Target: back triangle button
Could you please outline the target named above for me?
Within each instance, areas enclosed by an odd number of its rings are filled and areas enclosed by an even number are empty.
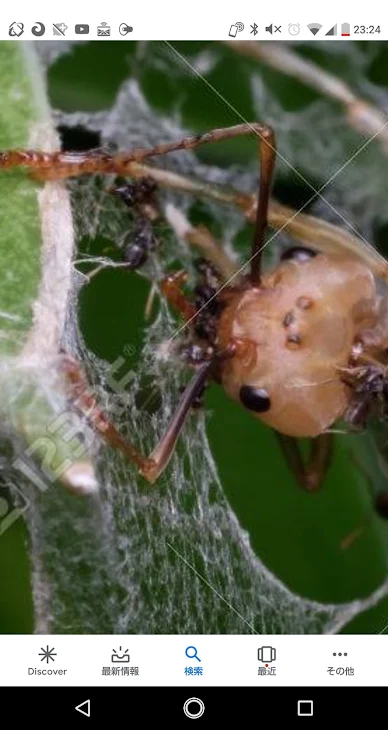
[[[75,707],[75,710],[88,717],[90,717],[90,709],[91,701],[87,700]]]

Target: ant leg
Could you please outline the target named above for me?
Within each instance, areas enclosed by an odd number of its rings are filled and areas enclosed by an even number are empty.
[[[161,292],[165,297],[183,316],[186,320],[190,320],[196,313],[196,308],[194,304],[189,301],[182,291],[182,286],[188,278],[187,272],[179,271],[166,276],[161,282],[160,285]]]
[[[35,178],[42,180],[64,178],[89,174],[114,174],[126,177],[131,175],[134,168],[133,163],[138,163],[152,157],[180,150],[192,150],[204,144],[211,143],[253,133],[257,135],[261,141],[272,139],[273,132],[267,127],[256,123],[245,123],[226,128],[216,129],[206,133],[189,136],[179,140],[160,144],[150,148],[136,148],[116,154],[112,154],[108,151],[99,149],[83,152],[58,151],[51,153],[29,150],[11,150],[0,152],[0,167],[5,169],[17,166],[23,166],[32,169]],[[263,161],[266,153],[263,149],[262,156]],[[268,140],[267,146],[272,143]]]
[[[213,365],[213,361],[208,361],[200,366],[182,394],[175,412],[170,421],[165,434],[160,440],[149,457],[143,456],[129,440],[123,437],[105,413],[101,411],[97,404],[95,396],[89,391],[85,376],[79,364],[69,356],[66,356],[63,365],[65,374],[69,381],[73,404],[80,409],[95,430],[114,448],[118,449],[134,464],[149,483],[153,484],[168,465],[186,418],[193,404],[201,394],[208,378]]]
[[[184,214],[170,203],[166,206],[165,215],[168,222],[178,237],[186,241],[192,246],[200,250],[203,256],[213,264],[225,282],[234,277],[238,272],[237,264],[226,252],[223,247],[215,238],[208,228],[203,225],[193,226],[191,224]]]
[[[261,254],[264,244],[264,237],[268,222],[268,209],[271,184],[276,156],[276,149],[275,136],[273,130],[269,127],[263,127],[258,135],[260,139],[259,146],[260,172],[260,177],[254,236],[252,244],[250,263],[251,263],[250,278],[253,286],[259,287],[261,282]]]
[[[234,278],[238,273],[238,268],[237,264],[226,252],[221,244],[217,241],[209,230],[204,225],[199,225],[190,229],[187,233],[185,237],[189,243],[202,251],[204,257],[212,263],[221,276],[222,283],[225,283]]]
[[[306,464],[304,463],[297,439],[276,432],[279,442],[288,465],[292,470],[298,482],[306,491],[313,492],[318,491],[321,486],[331,462],[333,442],[333,435],[329,433],[322,434],[310,440],[310,452]]]

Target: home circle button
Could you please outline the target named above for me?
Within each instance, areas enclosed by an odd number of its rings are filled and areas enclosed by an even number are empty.
[[[188,718],[192,719],[196,719],[202,716],[205,710],[205,706],[202,700],[195,697],[191,697],[184,702],[183,709],[184,713]]]

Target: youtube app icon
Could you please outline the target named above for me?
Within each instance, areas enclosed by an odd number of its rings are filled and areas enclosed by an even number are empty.
[[[76,24],[75,27],[75,33],[78,34],[82,35],[89,34],[89,25],[87,24]]]

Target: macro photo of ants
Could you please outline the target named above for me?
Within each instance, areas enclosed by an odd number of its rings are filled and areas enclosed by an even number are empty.
[[[212,131],[145,149],[140,148],[114,154],[103,151],[49,153],[13,150],[0,153],[0,169],[23,166],[38,180],[49,180],[95,174],[107,174],[126,181],[113,189],[117,202],[135,214],[135,229],[123,250],[123,266],[133,270],[141,269],[158,244],[152,225],[162,214],[158,204],[158,180],[143,171],[144,162],[149,158],[180,150],[192,150],[203,144],[250,134],[258,138],[260,182],[257,196],[240,196],[240,205],[252,224],[252,246],[248,260],[239,270],[204,227],[196,232],[207,244],[207,255],[197,260],[198,280],[193,292],[188,292],[186,271],[168,272],[158,284],[160,292],[181,317],[189,337],[180,348],[180,355],[193,374],[181,397],[167,430],[149,456],[142,455],[97,408],[93,411],[92,424],[107,441],[130,459],[149,483],[154,483],[165,469],[184,426],[187,414],[201,402],[207,383],[214,381],[251,416],[260,420],[275,431],[286,460],[301,487],[308,491],[316,491],[322,486],[331,458],[334,426],[341,421],[350,432],[366,429],[371,419],[386,419],[388,403],[388,295],[379,293],[378,280],[387,278],[388,263],[373,249],[360,242],[359,247],[342,244],[341,239],[329,245],[321,238],[289,247],[272,270],[263,271],[262,258],[268,224],[268,211],[276,153],[275,133],[271,128],[254,123]],[[73,392],[84,399],[85,409],[90,405],[80,365],[68,359],[67,373]],[[382,493],[376,500],[376,509],[381,516],[388,517],[388,497]],[[298,439],[310,439],[310,450],[306,460],[302,455]]]

